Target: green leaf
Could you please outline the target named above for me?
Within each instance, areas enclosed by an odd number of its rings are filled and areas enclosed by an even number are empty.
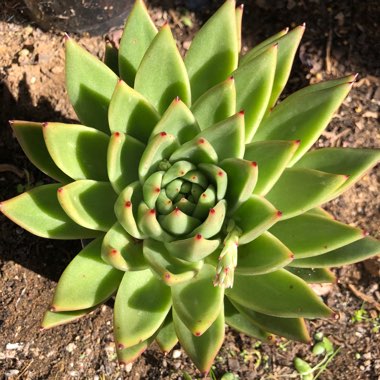
[[[136,73],[137,70],[145,53],[150,45],[157,32],[157,30],[154,24],[150,18],[144,2],[141,0],[136,0],[133,8],[128,17],[120,43],[119,52],[119,59],[120,75],[123,80],[133,87]]]
[[[177,240],[172,242],[165,243],[165,246],[172,256],[182,260],[193,262],[198,262],[212,253],[217,249],[220,243],[220,239],[210,240],[205,239],[202,235],[198,234],[193,237],[181,240]]]
[[[240,112],[202,131],[196,138],[197,141],[206,140],[212,145],[216,152],[220,161],[224,159],[233,157],[242,158],[244,154],[245,145],[244,140],[244,115]]]
[[[234,272],[244,275],[255,275],[268,273],[279,269],[287,265],[293,260],[293,256],[291,252],[283,243],[270,233],[266,232],[247,244],[239,245],[238,250],[238,264]]]
[[[219,9],[203,26],[194,38],[188,51],[185,58],[185,63],[190,80],[193,103],[202,95],[202,94],[215,85],[226,79],[237,66],[238,62],[238,44],[235,11],[235,1],[228,0]]]
[[[334,113],[339,107],[353,85],[350,83],[345,83],[334,87],[324,88],[314,92],[305,93],[301,90],[294,93],[288,97],[274,108],[266,119],[261,123],[259,128],[252,141],[271,140],[300,140],[300,145],[298,149],[291,160],[290,165],[298,161],[303,155],[313,144],[328,124]]]
[[[155,339],[155,335],[153,335],[153,336],[133,346],[126,348],[116,349],[119,362],[120,365],[126,365],[135,361],[150,345],[154,340]]]
[[[111,97],[118,80],[117,75],[103,63],[80,46],[73,40],[73,39],[69,38],[66,41],[66,87],[70,101],[81,123],[85,125],[99,130],[108,133],[108,109]]]
[[[224,339],[224,313],[222,309],[219,316],[203,335],[195,337],[178,316],[173,308],[173,320],[178,339],[186,353],[198,369],[205,374],[208,373],[221,346],[222,346]]]
[[[36,167],[49,176],[62,183],[68,183],[72,179],[60,170],[51,157],[47,149],[43,134],[43,123],[38,123],[23,121],[19,121],[11,121],[10,124],[17,138],[17,139],[28,158]]]
[[[315,207],[306,212],[307,215],[312,215],[319,216],[327,218],[334,220],[335,220],[335,217],[331,214],[325,210],[321,207]]]
[[[89,180],[80,180],[59,188],[57,194],[59,203],[68,216],[77,223],[84,227],[96,230],[104,231],[108,231],[116,221],[116,218],[113,209],[117,196],[110,184],[107,182],[100,182]]]
[[[57,239],[81,239],[92,238],[99,236],[100,232],[84,228],[77,224],[64,212],[57,199],[57,191],[62,184],[51,184],[41,186],[6,201],[0,202],[0,211],[14,222],[29,232],[41,237]]]
[[[281,213],[269,202],[265,198],[253,195],[233,213],[232,217],[238,227],[242,230],[242,234],[239,238],[239,244],[242,245],[248,243],[259,236],[268,229],[281,218]]]
[[[41,324],[41,328],[45,330],[58,326],[69,323],[78,319],[90,313],[96,309],[99,306],[97,305],[89,309],[70,311],[55,312],[47,311],[45,313]]]
[[[173,321],[171,313],[169,313],[166,318],[158,333],[156,337],[156,341],[163,353],[166,354],[172,350],[176,344],[177,344],[178,340],[175,330]]]
[[[152,271],[158,275],[158,276],[166,285],[171,286],[191,280],[199,271],[203,267],[203,262],[201,261],[194,263],[185,262],[171,255],[166,248],[164,244],[152,239],[145,239],[143,243],[143,253],[146,260],[149,264]]]
[[[101,246],[103,238],[99,237],[84,248],[69,264],[61,276],[57,285],[52,303],[52,311],[70,311],[88,309],[103,302],[107,299],[116,291],[123,276],[123,272],[113,268],[103,261],[100,254],[101,250]]]
[[[165,230],[171,234],[176,235],[181,235],[188,234],[196,228],[201,223],[199,219],[195,218],[184,213],[178,208],[177,208],[167,215],[159,216],[160,223]]]
[[[303,342],[304,343],[310,343],[311,340],[304,320],[303,318],[281,318],[272,316],[265,314],[260,313],[238,304],[239,303],[232,302],[236,309],[252,323],[257,327],[264,330],[289,339]]]
[[[143,185],[143,197],[144,201],[146,204],[150,209],[154,209],[157,200],[161,191],[161,185],[163,176],[165,172],[163,171],[158,171],[156,172],[155,172],[147,178]]]
[[[225,293],[231,300],[245,307],[255,311],[277,317],[294,318],[294,317],[319,318],[330,317],[333,313],[310,288],[304,281],[284,269],[265,274],[253,276],[246,276],[235,273],[234,288],[226,289]]]
[[[315,256],[325,253],[353,242],[363,237],[363,231],[358,229],[322,216],[311,215],[303,214],[287,220],[281,221],[271,228],[270,232],[282,241],[293,253],[297,259]]]
[[[125,272],[124,276],[116,296],[114,310],[114,323],[115,339],[119,348],[124,345],[124,348],[130,347],[136,345],[149,338],[157,331],[165,319],[170,309],[171,305],[170,289],[151,272],[149,268],[141,271]]]
[[[107,232],[102,243],[101,252],[102,259],[107,263],[117,269],[124,271],[132,271],[145,269],[147,266],[143,256],[142,245],[142,241],[137,240],[130,236],[117,221]]]
[[[286,269],[290,272],[294,274],[304,280],[305,282],[314,284],[317,283],[333,283],[337,281],[336,276],[329,269],[323,268],[303,268],[287,267]]]
[[[187,161],[178,161],[173,164],[165,173],[162,180],[162,187],[166,186],[167,185],[172,181],[178,178],[182,178],[185,175],[190,171],[196,169],[196,166],[191,163]]]
[[[380,242],[373,238],[367,237],[342,247],[319,256],[312,257],[294,260],[289,266],[300,268],[313,268],[336,267],[356,263],[377,255],[380,253]]]
[[[238,48],[238,52],[240,52],[242,47],[242,22],[244,6],[242,3],[241,5],[236,8],[235,11],[236,24],[237,38]]]
[[[282,218],[285,219],[299,215],[329,200],[334,193],[348,178],[343,175],[336,175],[310,169],[296,168],[288,168],[283,173],[277,182],[271,190],[266,196],[267,200],[274,204],[282,213]]]
[[[210,208],[211,208],[215,205],[216,201],[215,189],[213,185],[209,185],[207,188],[200,196],[197,203],[192,215],[200,220],[204,220],[204,218],[208,215]]]
[[[342,186],[338,188],[334,194],[334,198],[346,190],[350,186],[352,185],[380,160],[380,149],[375,149],[331,148],[324,148],[306,153],[295,165],[295,167],[313,169],[335,174],[342,174],[350,176]]]
[[[229,212],[231,212],[242,204],[251,196],[256,184],[258,176],[258,169],[257,164],[258,163],[236,158],[229,158],[220,162],[220,167],[227,173],[228,181],[227,191],[225,195],[228,205]]]
[[[245,65],[239,67],[233,74],[235,82],[237,96],[236,109],[245,111],[245,141],[250,143],[264,115],[269,102],[276,68],[277,56],[277,45],[272,45],[263,52]]]
[[[246,145],[244,157],[247,160],[257,163],[259,168],[257,183],[252,193],[263,196],[266,195],[277,181],[287,166],[290,160],[293,156],[299,145],[299,141],[260,141],[251,143]]]
[[[227,190],[228,180],[227,173],[218,166],[211,164],[206,164],[204,163],[197,166],[207,175],[209,180],[215,186],[216,190],[216,197],[218,201],[224,199]]]
[[[151,104],[139,93],[123,82],[119,81],[112,96],[108,113],[109,127],[111,132],[120,132],[125,133],[139,140],[145,144],[148,140],[154,127],[159,120],[160,116]]]
[[[190,105],[191,101],[190,85],[185,66],[177,49],[176,44],[171,33],[169,25],[165,24],[153,40],[142,60],[136,74],[134,88],[149,100],[158,112],[162,115],[173,100],[178,96],[186,105]]]
[[[234,78],[230,76],[228,79],[211,88],[201,96],[198,99],[192,106],[191,109],[198,123],[201,130],[203,130],[235,114],[236,112],[236,92]]]
[[[222,287],[214,286],[213,282],[216,272],[214,267],[208,264],[204,264],[201,270],[195,278],[187,282],[172,286],[171,289],[172,293],[173,307],[178,317],[195,336],[200,336],[212,325],[220,313],[223,309],[223,304],[224,290]]]
[[[118,76],[119,76],[118,57],[118,50],[111,42],[107,41],[106,42],[104,60],[105,65],[109,68]]]
[[[107,156],[107,169],[110,182],[115,192],[119,194],[126,186],[139,179],[138,172],[138,166],[145,147],[143,143],[133,137],[120,132],[114,132],[109,141]]]
[[[106,134],[95,129],[80,125],[57,123],[45,123],[43,129],[44,138],[50,155],[58,167],[65,173],[72,178],[77,179],[90,179],[102,181],[108,180],[107,169],[107,150],[109,138]]]
[[[273,336],[269,334],[254,324],[244,315],[237,310],[228,299],[226,296],[224,299],[224,305],[225,321],[228,325],[236,330],[249,336],[267,342],[273,339]]]
[[[178,98],[174,99],[157,124],[154,129],[151,136],[152,137],[161,132],[166,132],[175,136],[181,145],[182,144],[194,138],[200,131],[200,129],[192,113],[186,105]]]

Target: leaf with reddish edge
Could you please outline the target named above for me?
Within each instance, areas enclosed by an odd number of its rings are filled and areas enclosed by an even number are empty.
[[[172,350],[177,343],[178,342],[178,338],[175,331],[173,320],[171,313],[168,313],[168,314],[156,337],[156,341],[163,353],[166,354]]]
[[[123,348],[123,345],[117,345],[116,349],[117,355],[119,361],[119,365],[122,366],[126,365],[135,361],[150,345],[153,341],[154,341],[155,337],[154,335],[149,338],[133,346],[127,348]]]

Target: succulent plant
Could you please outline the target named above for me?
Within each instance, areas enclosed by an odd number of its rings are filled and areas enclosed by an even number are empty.
[[[114,334],[120,363],[132,362],[155,340],[166,353],[179,341],[199,370],[207,373],[224,339],[225,324],[258,339],[272,340],[273,334],[304,342],[310,341],[304,318],[323,318],[335,315],[312,290],[309,283],[334,282],[334,275],[328,268],[356,262],[378,254],[380,243],[359,229],[337,221],[319,206],[338,196],[376,163],[380,156],[377,150],[325,148],[308,152],[348,93],[355,79],[352,75],[303,88],[278,103],[278,99],[287,81],[304,26],[279,32],[240,57],[242,7],[235,8],[235,1],[229,0],[208,20],[195,37],[183,61],[167,23],[157,32],[142,1],[137,0],[126,24],[119,48],[107,46],[104,64],[70,38],[66,38],[66,77],[68,96],[82,124],[11,122],[12,128],[27,156],[38,168],[58,182],[41,186],[1,203],[1,212],[34,235],[58,239],[93,239],[72,261],[60,277],[50,309],[43,318],[42,327],[48,328],[69,322],[89,313],[116,293],[114,309]]]

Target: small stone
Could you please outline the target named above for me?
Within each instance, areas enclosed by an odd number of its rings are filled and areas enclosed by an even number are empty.
[[[18,55],[21,57],[27,57],[30,53],[28,49],[21,49],[23,50],[19,51]]]
[[[187,50],[190,48],[191,43],[190,39],[189,41],[184,41],[183,43],[183,47],[186,51]]]
[[[22,349],[23,345],[23,343],[8,343],[6,346],[6,350],[15,350]]]
[[[71,343],[67,345],[65,349],[66,349],[66,351],[70,353],[74,351],[76,348],[76,347],[75,343]]]
[[[30,84],[35,84],[36,82],[36,77],[32,76],[34,77],[31,77],[30,82]]]
[[[174,350],[172,354],[173,359],[176,359],[180,357],[181,355],[181,351],[179,350]]]

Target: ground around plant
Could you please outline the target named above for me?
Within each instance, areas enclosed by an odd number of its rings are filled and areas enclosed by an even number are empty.
[[[0,215],[0,379],[165,379],[184,379],[185,371],[194,379],[200,377],[179,345],[165,357],[154,345],[133,364],[121,369],[117,363],[112,333],[112,302],[108,303],[81,321],[46,331],[40,331],[40,321],[51,300],[56,282],[65,267],[80,248],[79,242],[44,240],[31,235]],[[360,73],[356,84],[316,146],[378,147],[380,134],[378,121],[380,98],[380,40],[379,36],[380,4],[375,0],[362,1],[282,0],[256,0],[246,2],[244,18],[244,51],[266,37],[288,26],[293,27],[306,21],[307,28],[285,93],[289,93],[311,83],[356,72]],[[49,179],[28,162],[11,131],[7,120],[16,119],[72,122],[76,117],[68,101],[64,86],[64,62],[63,33],[42,31],[29,19],[21,0],[4,1],[0,14],[0,200],[7,199],[41,183],[48,183]],[[321,331],[340,351],[318,379],[351,380],[380,380],[380,333],[377,326],[380,309],[380,264],[377,258],[335,270],[338,280],[336,284],[318,289],[329,306],[338,312],[340,319],[309,322],[312,334]],[[228,371],[244,379],[300,379],[292,363],[298,355],[313,365],[318,361],[308,345],[279,340],[272,344],[261,343],[228,329],[225,342],[215,361],[214,374],[218,379]],[[337,219],[361,228],[380,239],[379,169],[375,168],[344,195],[325,206]],[[201,3],[172,0],[158,1],[149,2],[150,12],[158,27],[168,20],[182,53],[188,49],[192,36],[208,16],[220,5],[221,1],[203,1],[207,6],[189,9],[189,4]],[[90,51],[101,58],[104,48],[101,37],[85,37],[77,38]],[[365,320],[352,321],[361,309],[366,310]]]

